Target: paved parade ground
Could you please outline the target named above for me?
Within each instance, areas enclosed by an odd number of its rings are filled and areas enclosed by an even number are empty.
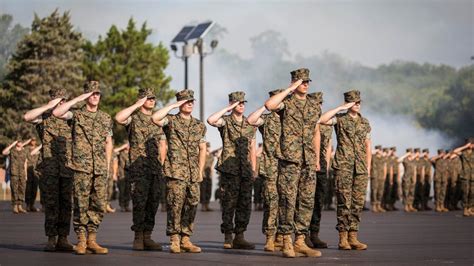
[[[270,253],[263,251],[264,237],[261,232],[262,212],[253,212],[246,237],[257,244],[256,249],[251,251],[222,249],[223,236],[220,232],[220,212],[198,212],[195,227],[195,234],[192,240],[204,250],[199,254],[169,254],[168,238],[164,234],[166,214],[158,211],[157,223],[153,237],[155,241],[166,244],[163,252],[140,252],[131,250],[133,234],[130,230],[131,220],[131,213],[116,213],[106,215],[99,230],[98,242],[109,249],[109,255],[91,255],[79,256],[68,253],[48,253],[41,251],[47,239],[44,234],[42,213],[31,213],[15,216],[10,210],[9,202],[1,201],[0,206],[0,265],[144,265],[286,265],[290,263],[307,264],[321,263],[326,264],[348,264],[371,265],[375,264],[406,265],[435,265],[443,264],[474,265],[474,217],[464,218],[461,211],[447,213],[423,212],[407,214],[401,211],[382,214],[363,212],[360,239],[369,245],[368,251],[337,251],[337,233],[334,228],[335,222],[335,212],[323,211],[321,239],[328,241],[329,249],[322,249],[322,258],[302,258],[288,259],[282,258],[280,252]],[[75,243],[75,235],[71,232],[70,240]],[[117,206],[116,201],[112,205]]]

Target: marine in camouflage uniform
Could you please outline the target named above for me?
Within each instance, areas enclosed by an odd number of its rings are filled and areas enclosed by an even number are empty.
[[[398,210],[395,206],[396,202],[400,199],[399,192],[399,188],[401,185],[401,181],[399,177],[399,165],[398,158],[396,155],[396,147],[391,147],[390,150],[389,163],[391,171],[392,171],[393,183],[389,192],[389,196],[387,200],[387,206],[388,210],[392,211],[396,211]]]
[[[74,207],[73,226],[78,238],[78,243],[76,247],[76,254],[81,255],[86,254],[86,249],[95,254],[108,254],[108,249],[104,248],[97,244],[96,240],[96,236],[104,214],[107,204],[107,175],[109,170],[113,147],[112,138],[112,119],[108,114],[98,109],[101,95],[98,81],[89,81],[84,84],[84,94],[81,95],[57,107],[53,112],[54,115],[63,119],[70,120],[72,124],[72,153],[71,160],[67,162],[69,167],[74,170]],[[82,108],[70,110],[72,106],[86,99],[86,103]],[[86,231],[88,235],[86,244]]]
[[[67,165],[69,160],[71,160],[71,146],[72,138],[70,121],[65,121],[54,116],[52,112],[53,108],[63,103],[67,97],[65,89],[50,89],[49,94],[51,100],[48,104],[32,110],[25,114],[25,120],[36,125],[37,132],[42,144],[37,166],[37,170],[40,174],[40,186],[41,196],[45,218],[44,228],[46,236],[48,236],[48,242],[44,249],[46,251],[73,251],[73,246],[66,240],[70,230],[72,210],[73,172]]]
[[[466,143],[464,146],[457,148],[454,152],[461,155],[462,167],[461,181],[463,196],[462,200],[463,204],[463,215],[467,217],[474,215],[474,155],[473,151],[474,147],[474,138],[466,139]]]
[[[279,115],[275,112],[263,113],[266,109],[264,106],[251,114],[248,119],[249,123],[257,127],[262,136],[263,141],[262,146],[262,153],[259,161],[258,174],[263,182],[263,208],[262,233],[266,236],[265,251],[275,251],[275,244],[278,248],[282,239],[281,235],[276,236],[278,221],[278,191],[277,187],[278,171],[278,161],[280,145],[281,124]],[[281,89],[269,91],[270,97],[282,91]],[[276,239],[278,243],[274,243]]]
[[[221,231],[224,235],[224,248],[229,249],[233,248],[238,249],[253,249],[256,247],[244,239],[244,233],[247,229],[248,224],[250,219],[251,209],[252,185],[254,176],[255,164],[255,128],[248,123],[246,118],[243,114],[245,107],[245,92],[238,91],[229,94],[229,106],[222,110],[212,115],[208,118],[208,122],[213,126],[218,128],[223,144],[223,150],[215,168],[221,173],[220,185],[222,208],[222,218]],[[232,111],[231,115],[224,115],[228,111]],[[232,233],[236,235],[232,240]]]
[[[417,210],[422,211],[424,211],[424,208],[423,203],[425,199],[424,198],[424,193],[423,188],[424,190],[425,169],[425,165],[423,159],[422,159],[420,154],[421,150],[420,148],[416,148],[414,149],[415,155],[415,162],[417,166],[416,180],[415,189],[415,193],[414,206]]]
[[[131,190],[131,195],[133,207],[132,213],[133,224],[130,229],[135,233],[133,245],[133,250],[162,250],[162,246],[151,239],[151,235],[155,225],[155,218],[159,203],[160,192],[159,185],[160,179],[164,179],[160,160],[160,144],[164,136],[162,128],[152,122],[152,112],[156,102],[156,98],[153,88],[141,88],[138,92],[138,99],[135,104],[117,113],[115,118],[117,122],[125,126],[128,133],[129,147],[129,163],[128,172],[130,176]]]
[[[164,164],[164,173],[167,179],[167,224],[166,233],[170,238],[171,243],[170,248],[171,253],[189,252],[196,253],[201,252],[200,248],[190,242],[190,238],[193,234],[194,222],[200,197],[200,185],[205,163],[207,146],[205,140],[206,128],[203,122],[191,116],[194,105],[194,91],[185,89],[176,93],[177,103],[167,106],[156,112],[153,116],[153,120],[157,125],[162,126],[167,139],[168,149],[167,155]],[[179,106],[179,113],[175,115],[168,113],[173,109]]]
[[[23,143],[17,141],[3,150],[3,155],[9,155],[10,161],[10,175],[11,201],[13,213],[26,213],[26,210],[23,209],[23,205],[25,201],[26,180],[27,176],[27,166],[28,150]]]
[[[430,194],[432,179],[432,165],[431,161],[429,157],[429,149],[423,149],[422,152],[422,157],[421,159],[424,166],[424,176],[422,177],[423,181],[423,185],[421,189],[421,193],[423,194],[422,208],[425,210],[433,210],[428,205]]]
[[[452,154],[448,160],[448,185],[445,205],[446,205],[449,210],[459,210],[461,209],[457,206],[460,199],[459,194],[460,196],[460,188],[459,183],[462,170],[462,162],[461,157],[454,153],[449,153]]]
[[[207,151],[205,164],[204,168],[203,179],[200,185],[200,202],[202,206],[202,211],[212,211],[214,210],[209,207],[210,201],[210,199],[212,195],[212,178],[214,161],[214,157],[210,152],[209,147],[210,149],[210,144],[211,143],[207,142],[206,147],[207,147]]]
[[[284,235],[283,257],[296,257],[295,253],[301,253],[306,256],[317,257],[321,256],[321,252],[309,248],[305,242],[306,235],[308,235],[313,212],[316,186],[316,172],[319,167],[318,155],[316,151],[317,145],[315,141],[317,133],[316,125],[321,113],[320,102],[315,96],[307,93],[310,81],[309,70],[304,67],[290,72],[292,85],[282,92],[271,97],[266,103],[267,108],[278,113],[281,123],[279,166],[278,188],[279,198],[279,218],[278,233]],[[296,243],[292,245],[291,233],[295,233]]]
[[[263,178],[259,175],[257,175],[253,183],[253,196],[254,210],[257,211],[262,211],[263,209]],[[257,160],[256,173],[257,171],[258,174],[261,163],[261,155],[258,154],[258,151],[256,156]],[[259,149],[261,148],[259,145]]]
[[[381,212],[380,199],[382,195],[379,195],[380,191],[379,187],[383,185],[378,181],[381,180],[384,174],[385,169],[384,160],[382,152],[382,147],[379,145],[375,145],[375,152],[372,156],[371,166],[370,181],[372,209],[373,212]]]
[[[35,139],[32,139],[29,146],[27,148],[27,179],[26,183],[25,202],[27,207],[27,211],[34,212],[40,211],[34,205],[36,198],[38,190],[39,178],[38,173],[36,169],[37,163],[38,163],[39,153],[32,154],[33,150],[37,147]]]
[[[327,243],[319,239],[321,216],[328,185],[328,157],[330,157],[331,140],[333,131],[331,126],[319,124],[318,129],[320,132],[320,147],[319,162],[320,168],[317,172],[317,177],[314,202],[314,207],[309,229],[310,233],[309,241],[305,241],[310,247],[319,248],[327,248]],[[321,106],[323,102],[323,92],[317,92],[310,95],[316,98],[317,101]]]
[[[434,162],[434,166],[435,170],[434,175],[435,200],[435,210],[438,212],[444,212],[448,211],[444,205],[446,194],[448,178],[448,163],[445,157],[447,156],[444,150],[440,149],[438,152],[438,156],[434,157],[431,161]]]
[[[131,198],[130,194],[131,192],[131,186],[129,170],[130,163],[129,156],[129,146],[118,153],[117,160],[118,160],[117,183],[119,191],[119,204],[121,208],[121,211],[126,212],[130,212],[129,206]]]
[[[379,197],[378,201],[381,203],[380,210],[381,212],[385,212],[388,208],[388,202],[390,199],[390,193],[392,189],[393,185],[393,170],[391,166],[390,159],[390,152],[388,147],[383,148],[382,164],[383,169],[382,173],[380,173],[379,177],[379,181],[380,185],[378,187],[379,191],[377,196]]]
[[[404,175],[402,181],[403,196],[405,208],[405,212],[413,212],[417,211],[413,206],[416,178],[417,166],[415,161],[415,157],[413,151],[414,150],[410,148],[406,150],[407,153],[399,159],[402,160],[404,168]]]
[[[363,250],[367,249],[367,245],[358,241],[357,237],[362,209],[364,205],[371,159],[370,136],[371,128],[368,120],[360,115],[360,91],[353,90],[348,92],[344,93],[344,100],[346,104],[325,113],[321,118],[321,122],[324,123],[330,120],[335,127],[337,139],[337,146],[334,164],[336,183],[337,209],[337,224],[336,228],[339,232],[339,249],[348,250],[349,249]],[[338,113],[338,112],[348,109],[347,113]]]

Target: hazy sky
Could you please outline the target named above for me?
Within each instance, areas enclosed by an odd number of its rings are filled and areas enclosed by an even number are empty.
[[[213,20],[228,29],[228,33],[218,46],[243,57],[251,57],[250,38],[266,30],[279,31],[288,43],[291,57],[298,55],[315,55],[327,50],[350,60],[372,67],[399,59],[423,63],[446,64],[457,67],[465,66],[473,62],[470,58],[474,53],[474,0],[447,0],[443,1],[421,0],[397,0],[297,1],[293,0],[281,1],[191,1],[109,0],[100,1],[86,0],[0,0],[0,13],[8,13],[14,15],[14,21],[26,26],[30,26],[35,11],[41,17],[49,15],[56,7],[61,11],[70,10],[73,24],[88,38],[96,38],[99,34],[103,36],[113,23],[123,29],[131,15],[140,23],[147,21],[148,27],[153,29],[153,42],[162,41],[167,47],[171,40],[184,24],[194,21]],[[167,73],[173,77],[171,87],[177,89],[182,88],[183,80],[183,65],[181,60],[172,57]],[[207,77],[208,91],[218,93],[213,95],[225,95],[230,88],[222,88],[228,84],[219,82],[209,73]],[[407,124],[409,135],[398,140],[390,139],[390,125],[387,132],[379,135],[379,139],[398,143],[422,134],[418,129]],[[191,87],[197,88],[197,57],[191,59],[190,74]],[[207,99],[206,116],[223,104],[213,99]],[[427,146],[433,147],[440,139],[437,132],[432,132],[433,138]],[[209,130],[211,140],[219,139],[215,130]],[[374,117],[382,123],[387,119]],[[217,69],[210,65],[208,70]]]

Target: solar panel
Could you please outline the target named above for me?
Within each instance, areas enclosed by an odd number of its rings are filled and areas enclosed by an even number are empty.
[[[201,38],[209,31],[212,26],[213,26],[214,22],[211,21],[203,23],[199,24],[198,24],[186,38],[186,40]]]
[[[190,32],[192,32],[195,27],[196,26],[186,26],[181,29],[181,30],[172,41],[172,43],[179,42],[184,42],[188,40],[187,36],[188,36]]]

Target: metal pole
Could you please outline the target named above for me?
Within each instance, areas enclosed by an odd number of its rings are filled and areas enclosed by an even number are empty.
[[[185,82],[184,89],[187,89],[188,87],[188,57],[186,56],[184,57],[185,73]]]
[[[200,120],[203,121],[204,121],[204,60],[203,62],[204,58],[203,52],[201,47],[200,52]]]

